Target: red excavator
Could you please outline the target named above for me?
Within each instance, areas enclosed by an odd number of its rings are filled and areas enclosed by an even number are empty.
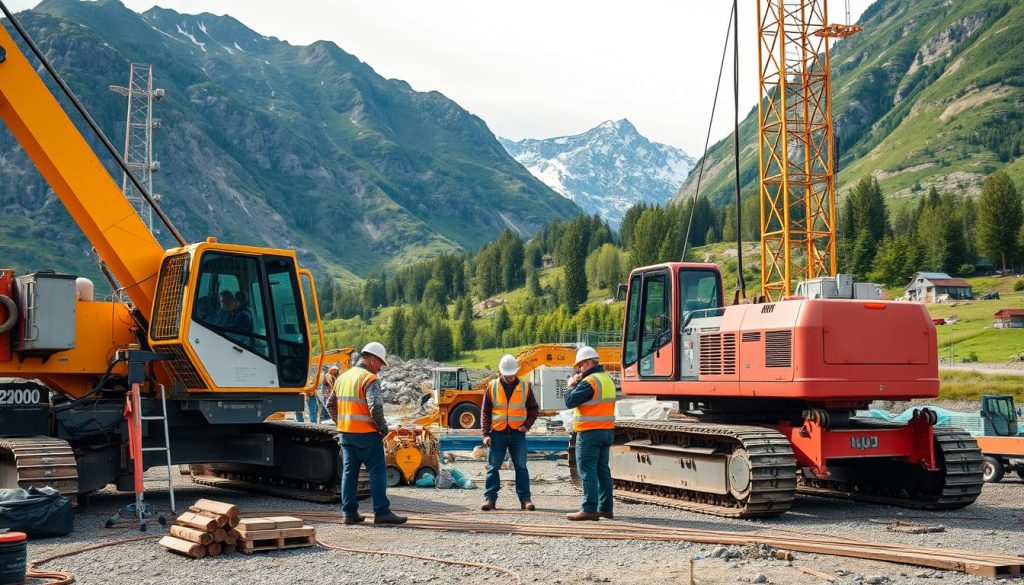
[[[774,516],[788,511],[797,492],[933,509],[966,507],[979,496],[982,485],[982,456],[973,437],[958,428],[935,427],[936,413],[923,408],[905,425],[858,419],[853,414],[875,400],[905,400],[937,397],[939,385],[935,327],[922,304],[856,299],[795,299],[725,306],[721,274],[714,264],[668,263],[635,269],[630,275],[623,340],[622,387],[623,393],[679,401],[685,420],[618,422],[610,459],[617,495],[724,516],[743,517]]]

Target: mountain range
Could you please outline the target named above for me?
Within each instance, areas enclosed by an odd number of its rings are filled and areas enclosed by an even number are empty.
[[[680,149],[651,141],[644,137],[628,119],[607,121],[581,134],[545,139],[527,139],[516,141],[498,138],[506,150],[535,176],[557,192],[577,203],[585,212],[599,215],[617,227],[628,208],[637,203],[662,204],[671,199],[687,176],[694,163],[694,159]]]
[[[107,90],[110,85],[127,85],[130,62],[152,63],[155,84],[167,93],[153,108],[162,125],[154,134],[154,152],[162,167],[153,180],[165,210],[188,241],[216,236],[220,241],[297,249],[303,264],[348,280],[442,252],[471,250],[493,239],[504,227],[529,236],[553,218],[579,214],[579,207],[541,183],[507,154],[483,121],[437,91],[418,92],[401,80],[387,79],[331,41],[298,46],[255,32],[230,16],[190,15],[156,7],[139,15],[116,0],[48,0],[17,16],[115,144],[124,136],[126,99]],[[6,266],[22,270],[48,268],[96,275],[87,242],[10,134],[0,129],[0,204],[6,220],[0,224]],[[114,161],[101,157],[113,173]]]
[[[842,195],[861,178],[875,176],[892,203],[902,204],[924,194],[934,185],[939,191],[976,196],[986,176],[996,170],[1005,170],[1022,186],[1024,181],[1024,3],[1004,0],[878,0],[864,11],[858,23],[864,31],[836,42],[831,51],[834,124],[838,155],[837,194]],[[701,192],[716,202],[729,202],[733,196],[732,134],[710,148]],[[758,167],[757,107],[752,109],[740,126],[742,192],[748,197],[757,193]],[[675,198],[693,197],[697,173],[692,173]]]

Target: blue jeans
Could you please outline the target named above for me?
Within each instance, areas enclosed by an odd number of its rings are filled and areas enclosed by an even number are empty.
[[[343,515],[347,517],[355,517],[358,511],[358,478],[361,465],[365,464],[368,474],[374,512],[376,516],[386,515],[390,513],[390,503],[386,494],[387,481],[386,476],[386,464],[382,439],[379,433],[338,433],[343,459],[341,490]]]
[[[306,403],[309,414],[310,422],[315,423],[319,423],[318,409],[319,401],[315,392],[314,394],[306,397]],[[302,411],[298,411],[296,414],[296,422],[304,422],[304,416]]]
[[[609,463],[609,453],[614,437],[614,430],[608,429],[600,429],[578,432],[576,436],[575,452],[577,469],[580,476],[584,494],[582,509],[588,512],[611,512],[613,508],[613,497],[612,492],[613,486]]]
[[[497,495],[500,489],[500,468],[505,458],[506,452],[510,454],[515,472],[515,486],[517,495],[521,503],[531,499],[529,480],[529,473],[527,469],[527,448],[526,433],[517,431],[513,432],[502,432],[490,433],[491,443],[488,455],[488,464],[485,485],[484,499],[488,501],[496,501]]]

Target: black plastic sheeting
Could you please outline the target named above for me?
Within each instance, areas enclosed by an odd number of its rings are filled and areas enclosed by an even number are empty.
[[[74,514],[70,500],[60,495],[58,491],[50,487],[33,487],[28,490],[16,489],[0,489],[0,528],[25,533],[29,539],[64,536],[73,532]]]

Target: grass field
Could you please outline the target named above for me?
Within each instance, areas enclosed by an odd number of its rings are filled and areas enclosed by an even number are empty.
[[[514,348],[497,348],[465,351],[450,362],[453,365],[457,365],[465,367],[468,369],[484,369],[497,370],[497,365],[501,357],[507,353],[514,355],[518,354],[524,347],[516,347]]]
[[[1024,376],[1002,375],[991,375],[965,371],[940,371],[940,398],[954,400],[979,400],[983,394],[1006,394],[1013,395],[1015,403],[1020,404],[1024,403]]]

